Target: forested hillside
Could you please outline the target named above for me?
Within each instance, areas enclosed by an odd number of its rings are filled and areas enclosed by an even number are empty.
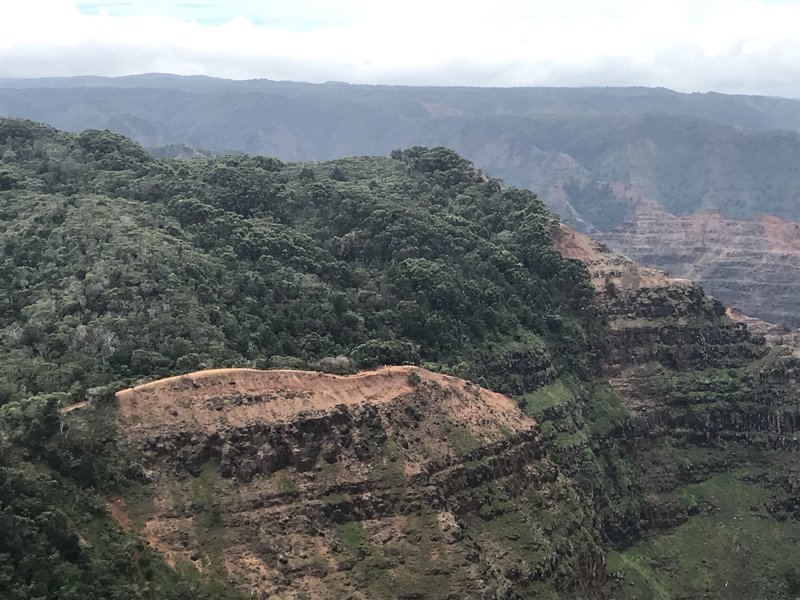
[[[286,165],[272,158],[231,157],[209,162],[158,161],[124,137],[92,130],[75,137],[26,122],[3,121],[3,280],[3,390],[5,401],[39,393],[66,392],[80,400],[89,389],[210,366],[248,363],[259,366],[327,366],[344,371],[386,363],[421,362],[489,382],[498,376],[491,366],[518,352],[571,367],[594,341],[587,310],[591,296],[580,264],[564,259],[549,246],[553,218],[531,192],[501,188],[448,149],[413,149],[386,159],[349,159],[321,165]],[[515,388],[508,380],[499,387]]]
[[[414,147],[385,156],[290,165],[268,157],[231,156],[183,161],[157,158],[121,135],[95,129],[72,135],[29,121],[2,119],[0,123],[0,489],[0,597],[15,599],[139,599],[277,597],[449,598],[477,588],[489,600],[533,598],[793,598],[800,588],[797,442],[800,359],[725,317],[725,307],[692,283],[655,274],[562,228],[532,192],[505,187],[448,149]],[[383,365],[398,366],[348,378],[318,373],[348,374]],[[115,393],[123,388],[171,375],[180,377]],[[220,367],[278,368],[192,373]]]
[[[598,366],[600,331],[583,265],[560,255],[551,246],[553,218],[531,192],[503,188],[449,150],[415,148],[384,158],[356,158],[325,164],[288,165],[267,157],[229,157],[211,161],[183,162],[156,159],[129,140],[105,131],[66,134],[32,122],[1,120],[0,125],[0,235],[2,286],[0,301],[0,424],[3,443],[0,596],[11,598],[199,598],[206,583],[169,577],[161,558],[111,526],[102,499],[127,487],[138,476],[118,454],[107,450],[114,438],[103,421],[87,422],[85,429],[65,427],[57,409],[86,399],[102,407],[120,387],[161,376],[220,366],[304,367],[344,373],[383,364],[417,364],[471,378],[505,392],[521,394],[566,372],[589,373]]]
[[[185,157],[240,152],[275,156],[283,160],[326,160],[353,155],[386,155],[394,149],[418,146],[447,146],[509,185],[532,189],[565,222],[599,237],[617,251],[680,276],[697,280],[715,295],[767,321],[800,325],[800,314],[793,304],[800,265],[795,247],[799,237],[773,239],[772,231],[759,232],[755,222],[764,213],[792,223],[800,220],[800,188],[795,157],[800,153],[800,100],[723,94],[684,94],[658,88],[499,88],[372,86],[335,83],[319,84],[262,80],[240,81],[152,74],[117,78],[87,77],[0,81],[0,115],[40,120],[70,131],[104,127],[134,139],[160,156]],[[742,222],[731,226],[752,231],[743,241],[710,240],[699,216],[696,226],[686,226],[692,215],[709,212]],[[674,244],[659,242],[685,236],[687,251],[674,252]],[[765,272],[763,280],[751,278],[753,272]]]

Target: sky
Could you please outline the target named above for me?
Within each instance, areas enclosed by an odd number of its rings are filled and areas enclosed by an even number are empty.
[[[0,0],[0,77],[95,75],[112,76],[153,72],[216,76],[237,79],[260,78],[319,82],[330,81],[385,84],[511,86],[543,85],[562,86],[661,86],[686,92],[713,91],[800,97],[800,0],[359,0],[173,1],[143,0]]]

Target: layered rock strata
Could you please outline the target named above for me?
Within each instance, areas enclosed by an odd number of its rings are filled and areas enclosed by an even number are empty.
[[[644,264],[666,271],[672,275],[697,281],[712,295],[769,323],[786,324],[792,328],[800,328],[800,315],[797,299],[800,294],[800,224],[765,215],[748,221],[730,219],[717,212],[705,212],[676,217],[661,210],[641,211],[634,219],[596,237],[611,247]]]
[[[687,519],[689,515],[673,495],[680,486],[733,468],[745,453],[718,450],[732,444],[755,451],[795,451],[800,448],[800,363],[794,336],[725,306],[688,280],[672,278],[656,270],[643,267],[564,226],[556,243],[564,254],[586,262],[608,320],[608,339],[605,354],[605,370],[608,380],[633,417],[636,441],[634,455],[646,503],[641,516],[644,528],[669,528]],[[705,455],[715,457],[698,463],[688,457],[698,455],[691,448],[704,449]]]
[[[126,448],[140,459],[154,493],[153,505],[137,516],[145,537],[175,563],[190,562],[201,570],[217,570],[260,598],[499,597],[512,586],[528,596],[541,584],[572,586],[575,580],[586,581],[586,594],[602,585],[602,561],[576,494],[544,452],[537,425],[506,397],[454,378],[411,367],[392,367],[348,377],[297,371],[259,371],[240,369],[199,372],[118,392],[119,427]],[[581,578],[563,574],[579,570]]]

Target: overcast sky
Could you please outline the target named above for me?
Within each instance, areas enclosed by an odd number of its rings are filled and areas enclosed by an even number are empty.
[[[95,0],[0,0],[0,76],[17,77],[81,75],[119,75],[149,72],[200,74],[233,78],[259,78],[366,83],[489,85],[631,85],[664,86],[683,91],[717,91],[767,94],[800,97],[800,1],[778,0],[449,0],[353,0],[181,1],[135,0],[102,2]]]

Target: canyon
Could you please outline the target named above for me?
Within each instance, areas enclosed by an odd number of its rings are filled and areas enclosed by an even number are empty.
[[[765,334],[762,322],[730,311],[691,282],[639,264],[563,224],[553,240],[561,253],[586,265],[609,327],[601,378],[589,383],[566,374],[513,399],[457,378],[411,366],[386,367],[349,376],[290,370],[217,369],[180,375],[118,391],[114,407],[78,406],[66,414],[73,420],[93,419],[98,410],[116,423],[118,451],[134,461],[143,487],[110,500],[110,512],[123,528],[141,536],[173,566],[191,565],[204,574],[229,580],[255,598],[446,598],[462,595],[485,598],[527,598],[556,593],[586,597],[635,598],[665,587],[671,594],[718,596],[723,586],[739,597],[783,597],[794,578],[790,560],[763,565],[772,544],[784,549],[800,526],[796,510],[800,463],[795,457],[800,426],[800,357]],[[701,581],[689,576],[697,552],[711,568]],[[740,525],[703,540],[705,528],[731,522]],[[767,542],[753,532],[784,526],[785,533]],[[728,560],[728,552],[737,557],[744,539],[749,553],[745,562]],[[668,550],[693,545],[692,553]]]
[[[0,119],[0,214],[5,292],[0,298],[0,502],[7,518],[0,520],[0,595],[65,597],[240,598],[525,598],[791,598],[800,593],[795,547],[800,535],[800,453],[800,355],[794,334],[725,305],[693,281],[643,265],[557,220],[531,191],[505,187],[450,150],[418,148],[326,163],[287,164],[263,157],[229,156],[192,161],[155,158],[129,140],[105,130],[72,135],[30,122]],[[791,254],[793,226],[762,218],[774,249]],[[699,231],[729,228],[759,234],[708,214]],[[649,196],[623,185],[608,189],[621,194]]]
[[[664,270],[678,277],[688,278],[701,283],[707,292],[770,323],[784,326],[787,332],[800,326],[796,299],[800,289],[800,224],[765,215],[748,220],[729,219],[718,212],[704,212],[678,217],[663,211],[654,210],[636,215],[634,219],[596,237],[612,247],[642,263]]]

